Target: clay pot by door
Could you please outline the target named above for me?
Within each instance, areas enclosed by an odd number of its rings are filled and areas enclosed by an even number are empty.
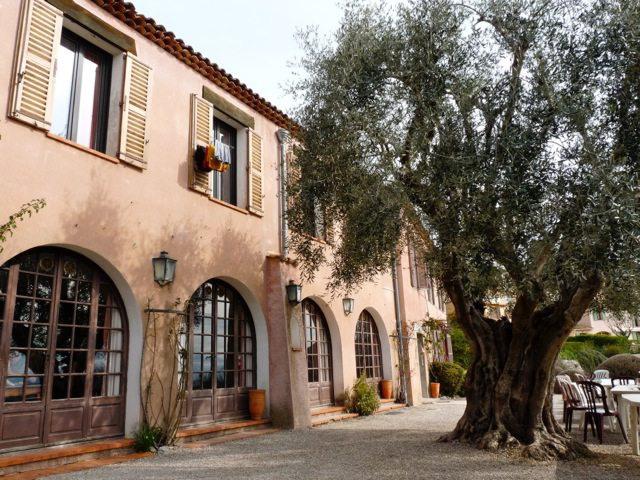
[[[431,398],[439,398],[440,392],[440,383],[430,383],[429,387],[430,397]]]
[[[382,399],[392,399],[393,397],[393,385],[392,380],[382,380],[380,381],[380,385],[381,395]]]
[[[249,391],[249,411],[251,419],[256,420],[262,419],[265,409],[265,389],[253,389]]]

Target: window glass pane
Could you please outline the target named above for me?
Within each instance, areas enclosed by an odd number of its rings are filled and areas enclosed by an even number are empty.
[[[55,93],[54,98],[53,115],[51,132],[55,134],[69,139],[71,134],[69,127],[71,100],[71,95],[73,80],[73,76],[75,53],[70,47],[63,42],[58,52],[57,63],[57,68],[54,91]]]
[[[107,392],[107,396],[116,396],[120,394],[120,385],[121,381],[120,375],[108,375]]]
[[[60,399],[67,398],[68,376],[56,376],[53,381],[52,398],[56,399]]]
[[[82,375],[75,375],[71,377],[71,385],[70,398],[78,398],[84,396],[84,391],[85,377]]]
[[[28,344],[29,332],[29,324],[21,323],[14,323],[13,326],[12,331],[11,346],[19,348],[27,348]]]
[[[94,361],[94,373],[102,373],[106,372],[107,353],[102,351],[97,351],[99,352],[95,352]]]
[[[92,147],[92,135],[95,125],[95,111],[96,103],[95,99],[97,86],[98,64],[95,60],[85,57],[81,59],[82,77],[79,94],[79,104],[77,118],[76,142],[87,147]]]
[[[121,354],[119,353],[114,353],[112,351],[109,355],[109,366],[108,364],[109,369],[109,373],[120,373],[121,371]]]
[[[14,319],[15,322],[29,322],[31,318],[31,304],[32,304],[31,300],[25,299],[17,299],[15,304]]]

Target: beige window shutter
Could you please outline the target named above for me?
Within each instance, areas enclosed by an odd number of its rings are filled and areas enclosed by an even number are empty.
[[[56,62],[56,58],[60,43],[63,17],[62,12],[43,0],[26,0],[23,5],[23,17],[17,50],[18,55],[16,77],[14,83],[13,98],[11,116],[47,130],[51,127]]]
[[[416,262],[416,256],[414,246],[410,244],[408,246],[408,256],[410,275],[410,282],[412,287],[418,287],[417,281]]]
[[[128,52],[125,54],[125,78],[123,92],[120,146],[118,157],[122,160],[141,168],[146,168],[148,159],[148,125],[151,89],[151,68],[143,64],[132,54]]]
[[[248,167],[249,173],[248,177],[249,187],[249,200],[248,202],[250,211],[259,215],[263,215],[263,173],[262,150],[262,139],[255,131],[250,129],[248,133],[248,146],[249,158]]]
[[[190,187],[195,190],[211,196],[212,190],[212,173],[201,172],[196,169],[194,161],[194,154],[195,150],[198,145],[205,146],[212,142],[213,128],[214,109],[213,105],[196,94],[192,94],[191,99],[191,145],[189,163],[190,178],[189,176]]]

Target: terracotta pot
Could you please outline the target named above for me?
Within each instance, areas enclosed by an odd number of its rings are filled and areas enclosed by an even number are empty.
[[[429,388],[430,398],[439,398],[440,392],[440,383],[430,383]]]
[[[262,419],[264,413],[265,407],[265,390],[261,389],[254,389],[249,391],[249,411],[251,419],[258,420]]]
[[[393,397],[393,385],[392,380],[386,380],[386,379],[380,381],[381,398],[384,399],[392,399]]]

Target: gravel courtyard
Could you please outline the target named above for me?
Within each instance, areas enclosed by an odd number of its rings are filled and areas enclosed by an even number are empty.
[[[511,480],[580,479],[614,480],[619,479],[640,479],[640,461],[630,455],[630,445],[620,445],[616,435],[611,435],[605,439],[606,447],[594,447],[596,451],[612,453],[597,460],[557,463],[535,464],[516,459],[486,453],[466,446],[436,443],[435,439],[442,433],[451,429],[465,407],[462,401],[433,403],[389,413],[328,425],[310,430],[291,432],[287,431],[200,449],[175,448],[166,453],[138,461],[52,478],[133,480],[154,479],[366,479],[374,478],[397,479],[431,478],[438,479],[507,479]]]

